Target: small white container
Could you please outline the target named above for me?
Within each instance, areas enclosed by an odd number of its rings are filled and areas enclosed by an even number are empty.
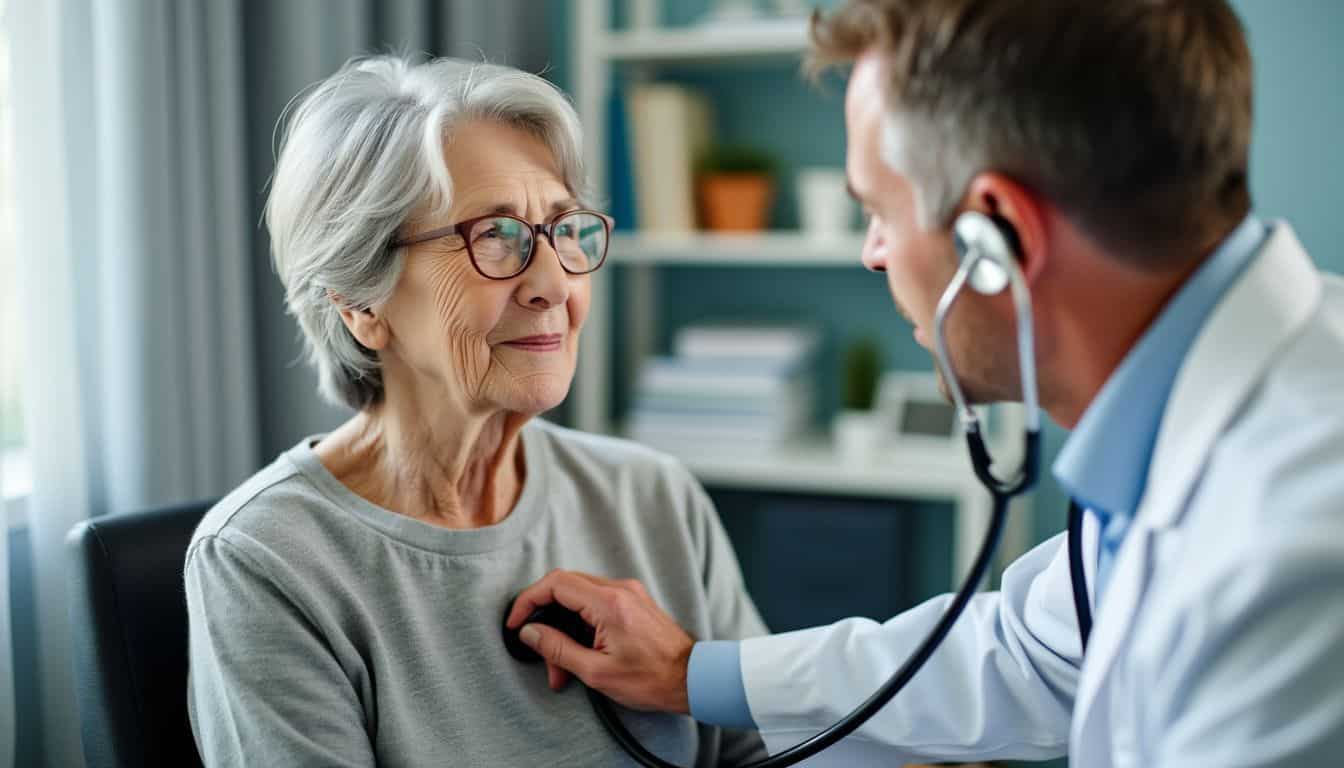
[[[868,410],[847,410],[840,410],[835,416],[832,425],[832,439],[838,457],[844,465],[866,465],[874,462],[881,443],[882,434],[881,421],[876,411]]]
[[[822,168],[802,168],[796,174],[798,212],[801,229],[806,236],[817,239],[834,239],[853,232],[856,208],[854,202],[847,192],[846,175],[842,169]]]

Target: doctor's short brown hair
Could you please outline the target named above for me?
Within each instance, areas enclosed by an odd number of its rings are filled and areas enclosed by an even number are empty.
[[[913,183],[924,227],[948,226],[972,177],[984,171],[1002,172],[1044,195],[1097,241],[1139,263],[1160,267],[1170,256],[1207,243],[1249,212],[1248,160],[1252,115],[1252,62],[1241,23],[1226,0],[851,0],[834,12],[812,16],[810,64],[815,71],[877,50],[890,66],[884,158]]]

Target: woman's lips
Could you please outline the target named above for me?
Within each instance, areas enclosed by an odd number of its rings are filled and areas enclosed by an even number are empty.
[[[517,349],[534,352],[546,352],[560,350],[564,338],[563,334],[547,334],[524,337],[503,342],[504,345]]]

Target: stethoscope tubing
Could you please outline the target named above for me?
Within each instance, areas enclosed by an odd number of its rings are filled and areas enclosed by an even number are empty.
[[[1011,496],[995,492],[991,521],[972,567],[955,596],[936,624],[906,661],[878,690],[841,720],[812,737],[779,753],[744,765],[738,768],[777,768],[793,765],[817,754],[845,738],[863,725],[909,683],[943,641],[985,578],[1002,534]],[[588,696],[600,720],[614,738],[639,764],[648,768],[682,768],[651,753],[631,735],[619,718],[611,700],[589,687]]]
[[[1070,500],[1069,508],[1067,542],[1072,593],[1079,631],[1081,652],[1085,654],[1090,638],[1093,622],[1086,582],[1082,552],[1082,524],[1084,511],[1076,501]]]
[[[780,768],[798,763],[823,751],[852,733],[864,724],[908,684],[941,644],[983,581],[1002,535],[1010,499],[1025,490],[1030,484],[1013,483],[1018,487],[993,490],[993,510],[990,525],[971,569],[955,596],[934,627],[902,666],[876,692],[837,723],[807,740],[774,755],[745,765],[739,768]],[[1092,621],[1081,550],[1082,509],[1076,502],[1070,501],[1067,539],[1071,587],[1078,621],[1081,647],[1085,654],[1091,633]],[[592,688],[587,688],[588,697],[601,722],[619,745],[641,765],[647,768],[682,768],[651,753],[631,735],[619,718],[611,701]],[[1028,432],[1031,447],[1027,455],[1034,456],[1039,434]],[[1035,472],[1025,467],[1021,477],[1034,479]]]

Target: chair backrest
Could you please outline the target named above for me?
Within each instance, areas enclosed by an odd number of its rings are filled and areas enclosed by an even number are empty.
[[[187,647],[188,625],[183,578],[185,556],[193,531],[213,502],[200,502],[136,513],[104,516],[79,523],[65,539],[70,562],[70,601],[81,736],[88,768],[143,766],[201,766],[187,714]]]

